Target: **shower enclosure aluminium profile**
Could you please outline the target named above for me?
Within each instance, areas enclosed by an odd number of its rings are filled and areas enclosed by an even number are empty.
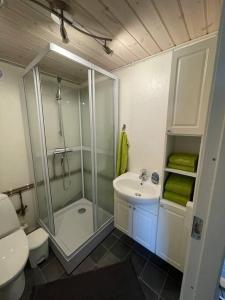
[[[78,95],[78,99],[79,107],[78,105],[79,111],[79,124],[80,140],[80,147],[81,163],[81,170],[82,186],[82,198],[84,198],[84,171],[83,167],[84,169],[84,165],[83,150],[82,152],[83,146],[83,141],[82,132],[81,115],[81,93],[79,88]]]
[[[51,233],[51,234],[55,235],[55,230],[53,214],[53,210],[51,200],[52,199],[49,179],[49,175],[47,157],[47,150],[45,136],[45,132],[43,118],[44,118],[43,113],[42,99],[41,92],[40,78],[38,66],[33,67],[33,74],[35,87],[35,91],[37,103],[37,108],[38,118],[40,133],[40,141],[42,156],[42,167],[44,178],[45,185],[45,189],[47,196],[47,207],[48,213],[49,229]],[[42,222],[42,226],[46,227],[46,225]],[[36,187],[37,185],[37,181],[35,185]]]
[[[96,177],[95,166],[96,168],[95,159],[95,149],[96,151],[95,144],[95,129],[94,131],[95,125],[95,121],[93,107],[94,96],[93,91],[93,70],[88,69],[88,76],[89,96],[89,102],[90,120],[90,124],[92,124],[91,131],[91,166],[92,172],[91,170],[92,176],[91,175],[92,181],[92,185],[93,211],[93,227],[95,232],[97,228],[97,220],[98,222],[97,215],[97,196]]]

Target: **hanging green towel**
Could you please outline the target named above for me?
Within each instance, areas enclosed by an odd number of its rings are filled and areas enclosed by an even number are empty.
[[[198,155],[197,154],[183,153],[174,153],[169,156],[169,163],[176,164],[176,165],[180,165],[192,167],[194,168],[194,172],[197,168],[198,159]]]
[[[186,176],[174,174],[171,174],[168,178],[165,185],[165,191],[166,191],[178,194],[182,196],[187,196],[185,197],[191,198],[193,192],[194,186],[194,182],[195,182],[194,178]]]
[[[120,138],[118,146],[117,161],[117,176],[118,176],[126,172],[127,171],[128,159],[128,140],[127,135],[125,131],[122,131],[120,135]]]
[[[175,164],[169,162],[167,166],[169,168],[181,170],[191,172],[195,172],[196,168],[195,170],[195,167],[188,166]]]
[[[180,195],[172,192],[166,191],[164,191],[163,198],[167,200],[169,200],[176,203],[181,205],[186,206],[187,202],[191,200],[190,199],[189,197]]]

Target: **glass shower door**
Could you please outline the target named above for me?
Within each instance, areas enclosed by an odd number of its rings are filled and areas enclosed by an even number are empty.
[[[43,127],[41,126],[43,119],[41,101],[40,93],[39,76],[38,68],[36,67],[25,75],[23,78],[25,98],[26,102],[28,125],[29,123],[29,131],[31,147],[35,181],[36,193],[39,216],[39,218],[43,225],[46,226],[51,233],[54,234],[54,222],[52,216],[52,208],[49,201],[48,175],[46,172],[44,156],[45,158],[43,142],[45,144],[43,133]]]
[[[114,208],[114,198],[113,181],[115,173],[115,133],[114,129],[115,111],[115,97],[114,90],[115,80],[107,76],[94,71],[93,72],[93,89],[95,129],[95,158],[96,166],[95,164],[96,186],[96,199],[97,221],[97,228],[101,227],[104,224],[113,216]]]
[[[47,76],[48,75],[41,74],[41,83],[45,133],[46,139],[48,166],[50,181],[53,211],[56,212],[82,198],[82,184],[80,140],[79,111],[79,90],[77,86],[60,78]]]

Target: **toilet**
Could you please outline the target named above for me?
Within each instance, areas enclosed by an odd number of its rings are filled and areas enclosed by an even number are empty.
[[[0,194],[0,299],[9,300],[16,300],[20,299],[24,290],[25,284],[24,268],[28,259],[29,253],[28,240],[26,234],[20,226],[19,220],[16,213],[15,209],[12,204],[9,198],[5,194]]]

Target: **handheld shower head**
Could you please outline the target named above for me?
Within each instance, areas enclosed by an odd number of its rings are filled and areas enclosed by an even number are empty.
[[[58,77],[57,76],[58,89],[57,87],[56,98],[57,101],[61,100],[61,82],[62,78]]]

